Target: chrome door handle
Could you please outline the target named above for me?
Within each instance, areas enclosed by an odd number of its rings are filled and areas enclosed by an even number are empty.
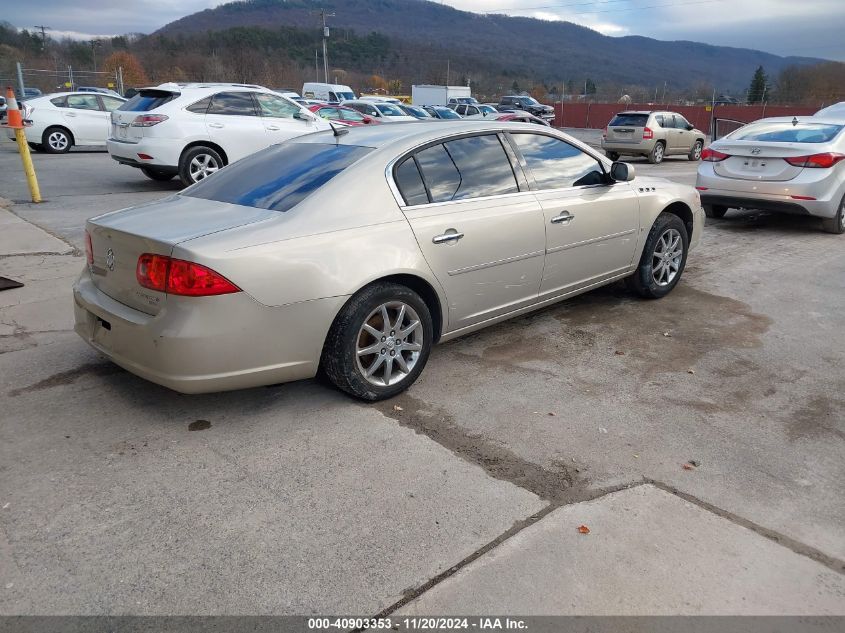
[[[269,125],[265,128],[268,130],[273,131],[277,131],[281,129],[280,127],[273,125]]]
[[[69,117],[74,117],[78,116],[76,114],[71,112],[68,112],[64,114]]]
[[[218,123],[209,123],[208,126],[214,128],[223,128],[224,126],[224,124]]]
[[[567,211],[563,211],[562,213],[550,219],[551,224],[562,224],[567,225],[574,219],[574,215]]]
[[[454,231],[454,229],[450,229],[451,233],[447,231],[446,233],[433,237],[432,242],[438,244],[447,243],[451,241],[457,241],[464,237],[464,233]]]

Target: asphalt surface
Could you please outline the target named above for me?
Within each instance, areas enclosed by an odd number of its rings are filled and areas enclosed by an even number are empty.
[[[576,561],[589,587],[618,582],[617,568],[649,560],[642,573],[668,573],[665,583],[627,588],[627,599],[609,603],[576,591],[566,604],[512,600],[512,608],[565,613],[638,613],[638,605],[663,604],[668,613],[723,613],[741,586],[720,587],[720,575],[744,570],[747,604],[735,613],[823,612],[845,614],[845,481],[842,313],[845,309],[845,237],[827,235],[812,219],[733,210],[723,220],[709,221],[701,245],[690,256],[682,282],[669,297],[652,302],[635,299],[620,283],[436,347],[420,380],[405,394],[376,406],[358,403],[314,381],[207,396],[185,396],[157,387],[115,367],[87,347],[72,331],[70,283],[82,265],[83,223],[86,217],[156,199],[178,189],[175,183],[156,183],[96,150],[34,156],[45,203],[30,205],[18,155],[5,139],[0,144],[0,196],[16,202],[9,212],[43,230],[32,238],[12,237],[17,218],[0,225],[0,275],[25,280],[27,287],[0,294],[0,614],[99,614],[380,613],[404,607],[416,613],[461,609],[483,591],[502,590],[476,569],[488,560],[514,596],[555,580],[553,570],[526,565],[518,544],[540,526],[605,525],[613,544],[604,557],[568,551],[569,539],[555,539],[559,567]],[[639,173],[694,184],[696,164],[673,157],[658,167],[633,159]],[[692,574],[703,587],[698,601],[662,595]],[[619,523],[620,498],[641,512],[628,528]],[[627,488],[658,491],[642,500]],[[647,555],[647,543],[666,546]]]

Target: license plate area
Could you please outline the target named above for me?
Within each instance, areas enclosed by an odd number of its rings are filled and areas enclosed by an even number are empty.
[[[764,171],[768,163],[768,159],[749,159],[744,159],[743,166],[744,170],[755,173]]]

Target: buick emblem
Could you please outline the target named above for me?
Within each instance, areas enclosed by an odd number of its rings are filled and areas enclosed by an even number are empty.
[[[107,252],[106,259],[106,264],[109,270],[113,272],[115,265],[115,255],[113,250],[110,247]]]
[[[752,155],[758,155],[762,152],[761,148],[753,148],[750,150]]]

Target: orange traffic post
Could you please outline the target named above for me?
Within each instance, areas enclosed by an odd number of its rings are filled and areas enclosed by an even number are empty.
[[[9,86],[7,89],[6,99],[7,105],[7,123],[2,126],[15,130],[15,137],[21,157],[31,195],[32,202],[38,203],[42,201],[39,187],[27,141],[25,136],[23,119],[14,94],[13,88]]]

